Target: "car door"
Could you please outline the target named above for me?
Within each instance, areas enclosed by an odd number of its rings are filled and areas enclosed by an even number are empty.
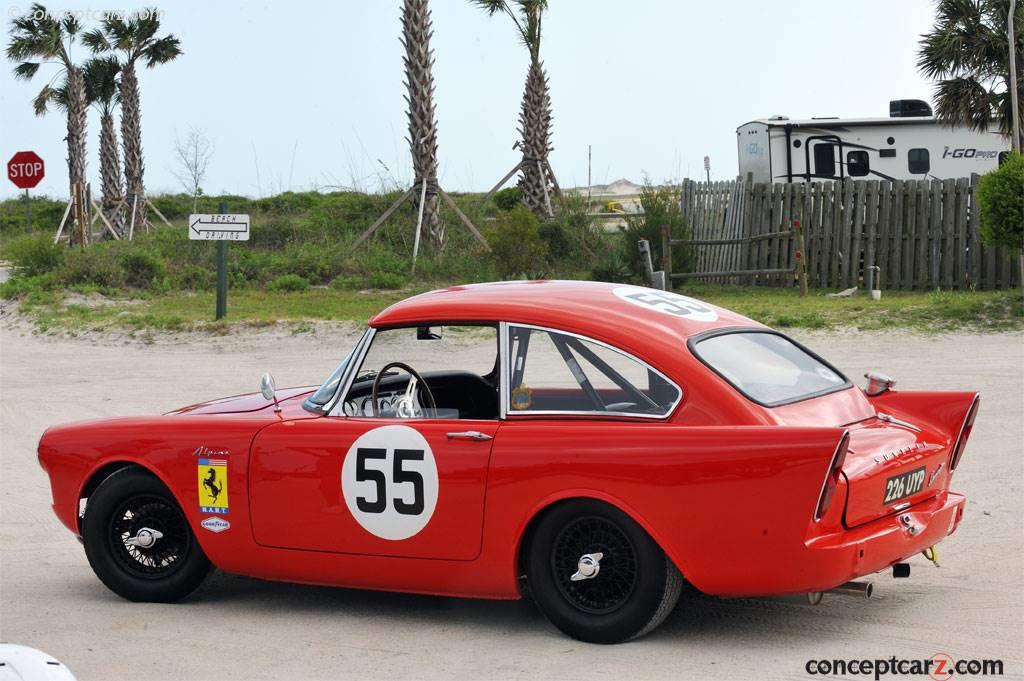
[[[413,327],[372,332],[355,364],[347,391],[332,413],[318,418],[281,421],[260,431],[251,445],[249,473],[250,507],[255,541],[263,546],[326,552],[468,561],[479,555],[491,443],[500,425],[496,372],[498,352],[497,324],[472,327]],[[422,396],[424,384],[430,388],[432,408],[397,409],[393,406],[412,393]],[[409,365],[421,373],[407,375],[390,367]]]
[[[280,422],[261,431],[252,445],[250,464],[250,500],[255,541],[263,546],[344,553],[463,560],[471,560],[479,554],[487,474],[491,442],[498,429],[498,421],[361,418],[326,416],[321,418]]]

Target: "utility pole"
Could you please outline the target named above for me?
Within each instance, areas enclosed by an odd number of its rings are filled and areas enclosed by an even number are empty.
[[[1016,46],[1014,22],[1016,7],[1016,0],[1010,0],[1008,18],[1009,66],[1010,93],[1011,97],[1012,132],[1013,132],[1012,149],[1017,152],[1021,152],[1021,139],[1018,85],[1016,69]]]
[[[587,178],[588,182],[588,210],[590,210],[589,206],[591,198],[592,188],[591,190],[592,184],[591,168],[592,164],[592,145],[588,144],[588,174]]]
[[[706,176],[709,187],[710,185],[710,157],[706,155],[704,158],[704,168],[706,172]]]

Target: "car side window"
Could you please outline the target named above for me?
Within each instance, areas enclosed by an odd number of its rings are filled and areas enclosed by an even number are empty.
[[[677,386],[657,371],[625,353],[592,340],[548,329],[511,325],[509,329],[509,375],[508,413],[512,415],[524,413],[563,413],[618,414],[655,417],[666,416],[680,399],[681,392]]]

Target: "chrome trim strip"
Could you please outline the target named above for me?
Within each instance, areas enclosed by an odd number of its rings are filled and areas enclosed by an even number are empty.
[[[364,359],[370,343],[376,332],[375,327],[368,327],[352,351],[352,361],[339,382],[339,388],[332,400],[329,408],[324,412],[329,416],[344,416],[342,396],[347,395],[356,374]]]
[[[664,414],[660,415],[625,412],[594,411],[536,410],[517,412],[513,413],[508,411],[509,395],[511,387],[508,383],[508,377],[504,376],[502,395],[502,419],[509,416],[524,417],[543,415],[568,415],[597,417],[616,416],[657,420],[663,420],[670,418],[683,399],[684,393],[681,387],[677,383],[655,368],[631,354],[621,349],[592,338],[564,330],[522,323],[503,323],[506,328],[506,346],[508,339],[507,329],[511,326],[561,334],[575,338],[598,345],[634,361],[657,375],[677,390],[678,396]],[[504,369],[507,375],[507,367],[503,364]]]
[[[510,387],[508,383],[510,379],[509,374],[510,352],[509,342],[508,323],[502,320],[498,325],[499,335],[499,401],[500,405],[499,414],[499,420],[505,420],[509,409],[509,397]]]
[[[950,463],[950,473],[956,469],[956,467],[953,460],[961,441],[968,420],[971,416],[972,412],[976,409],[980,400],[980,394],[976,394],[961,424],[954,446],[950,452],[949,465]],[[956,461],[957,466],[960,461]]]
[[[821,521],[821,517],[818,516],[818,511],[823,498],[828,479],[840,451],[844,444],[848,444],[850,436],[848,429],[844,431],[829,462],[829,466],[826,470],[826,474],[823,480],[815,508],[812,517],[813,521],[817,523]]]
[[[915,425],[903,420],[897,418],[889,414],[881,412],[877,412],[877,418],[885,422],[904,427],[918,433],[922,432],[920,428]]]

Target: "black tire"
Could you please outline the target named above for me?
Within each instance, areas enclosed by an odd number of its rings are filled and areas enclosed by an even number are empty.
[[[568,635],[582,641],[605,644],[621,642],[640,637],[654,630],[672,611],[678,600],[683,580],[676,567],[645,531],[624,513],[609,505],[593,500],[575,500],[556,506],[541,519],[528,548],[527,576],[532,594],[540,609],[556,627]],[[596,576],[572,580],[574,572],[583,572],[578,562],[584,555],[601,553]]]
[[[97,577],[113,592],[131,601],[158,602],[174,602],[186,597],[201,584],[211,569],[211,565],[193,533],[184,514],[166,486],[154,476],[140,467],[133,466],[116,471],[103,481],[88,499],[82,526],[86,556]],[[149,546],[130,546],[125,540],[142,536],[146,542],[152,541],[152,533],[139,533],[144,528],[157,531],[162,535]]]

